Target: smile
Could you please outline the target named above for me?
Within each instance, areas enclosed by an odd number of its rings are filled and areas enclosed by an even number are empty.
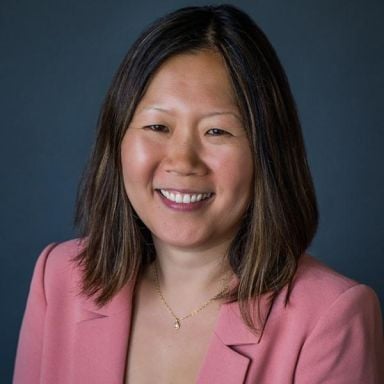
[[[185,204],[196,203],[209,198],[214,194],[212,193],[194,193],[192,194],[188,193],[170,192],[166,190],[162,189],[158,190],[160,191],[161,195],[165,197],[166,199],[178,204]]]

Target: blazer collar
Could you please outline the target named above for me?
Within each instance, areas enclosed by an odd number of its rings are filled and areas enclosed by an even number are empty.
[[[132,313],[132,304],[134,283],[128,283],[123,287],[109,303],[102,307],[98,307],[92,300],[81,297],[76,318],[76,322],[74,338],[72,368],[70,374],[71,378],[70,382],[75,384],[86,383],[100,384],[109,383],[124,383],[127,353]]]
[[[261,341],[262,331],[258,333],[251,331],[243,321],[240,311],[239,306],[237,302],[233,302],[221,306],[209,347],[199,373],[197,382],[198,384],[213,383],[240,384],[245,382],[251,359],[239,351],[237,347],[241,345],[253,345],[257,346]],[[264,295],[260,301],[261,316],[267,316],[269,311],[270,302],[268,297]]]
[[[260,342],[261,336],[250,330],[243,321],[240,312],[239,306],[237,302],[226,304],[222,304],[214,331],[214,332],[222,341],[226,346],[232,346],[246,344],[257,344]]]
[[[98,307],[91,299],[81,298],[81,304],[78,310],[72,371],[73,383],[82,382],[91,382],[95,384],[109,382],[124,383],[126,363],[131,324],[134,282],[126,284],[110,302],[102,307]],[[200,369],[197,383],[243,383],[251,360],[247,357],[236,351],[236,346],[247,344],[260,344],[262,333],[255,334],[243,322],[237,302],[221,305],[216,323],[209,345],[207,353]],[[266,313],[268,306],[268,299],[264,296],[260,302],[262,313]]]
[[[87,298],[83,296],[80,297],[80,311],[77,316],[77,321],[80,322],[84,320],[95,318],[112,316],[121,312],[126,311],[130,311],[132,306],[133,294],[134,286],[134,282],[129,282],[123,286],[123,287],[108,303],[100,307],[95,302],[92,298]]]

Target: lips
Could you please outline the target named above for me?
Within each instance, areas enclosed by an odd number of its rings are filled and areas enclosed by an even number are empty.
[[[156,190],[165,198],[170,201],[177,204],[190,204],[197,203],[210,198],[214,194],[211,192],[186,192],[173,190],[161,189]]]

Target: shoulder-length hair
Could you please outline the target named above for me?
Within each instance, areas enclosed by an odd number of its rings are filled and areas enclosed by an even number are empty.
[[[244,322],[256,331],[252,305],[263,293],[271,293],[272,299],[286,286],[290,287],[300,256],[310,244],[317,229],[318,213],[314,188],[307,161],[303,138],[295,104],[285,73],[273,48],[263,32],[246,13],[230,5],[182,8],[157,20],[144,31],[127,53],[111,84],[99,116],[97,141],[80,187],[75,221],[81,227],[81,234],[86,240],[86,246],[76,259],[84,271],[82,293],[94,297],[97,304],[104,305],[129,281],[133,281],[144,266],[155,257],[153,245],[149,231],[136,214],[126,195],[122,178],[121,143],[136,108],[155,72],[163,62],[174,55],[208,49],[216,50],[224,58],[244,123],[253,155],[254,176],[252,201],[227,254],[231,266],[238,279],[238,285],[226,296],[228,300],[238,300]]]

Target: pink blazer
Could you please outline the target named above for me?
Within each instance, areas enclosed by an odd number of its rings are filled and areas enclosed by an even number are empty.
[[[197,382],[201,384],[289,384],[384,384],[383,329],[378,299],[369,287],[357,283],[336,273],[308,255],[303,255],[294,282],[291,296],[288,306],[284,307],[284,291],[280,294],[274,304],[262,335],[256,337],[243,323],[236,303],[222,305],[206,356],[200,369]],[[91,300],[78,295],[80,272],[70,260],[79,250],[79,241],[72,240],[56,245],[50,245],[44,249],[36,264],[20,335],[14,374],[14,384],[123,384],[132,309],[132,283],[125,286],[109,304],[98,310]]]

